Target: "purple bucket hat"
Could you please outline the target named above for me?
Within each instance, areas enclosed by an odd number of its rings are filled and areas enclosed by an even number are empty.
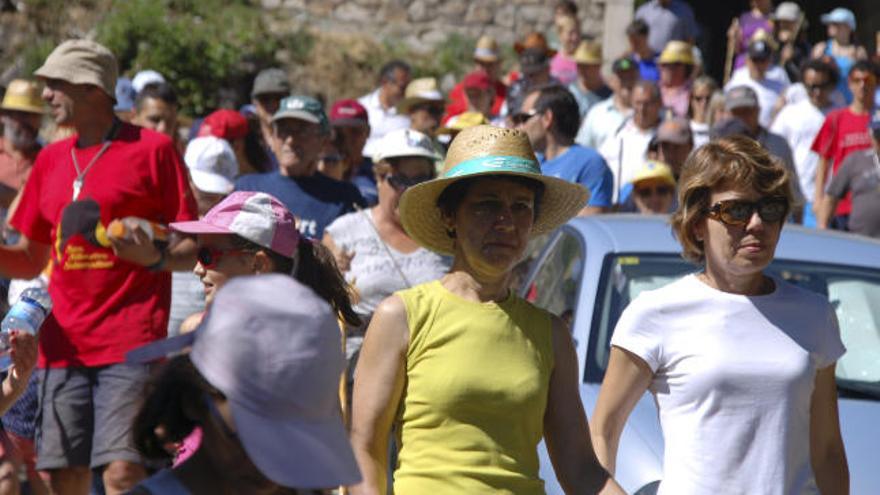
[[[235,234],[286,257],[293,258],[296,252],[300,236],[296,226],[296,218],[278,199],[266,193],[238,191],[231,194],[210,210],[198,221],[176,222],[170,224],[170,229],[187,234]]]

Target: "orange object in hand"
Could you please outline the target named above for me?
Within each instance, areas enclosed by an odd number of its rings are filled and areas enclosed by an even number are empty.
[[[106,230],[99,226],[96,230],[96,236],[100,244],[106,246],[110,245],[109,238],[131,240],[134,228],[139,227],[146,232],[150,240],[155,241],[168,241],[168,231],[166,226],[142,218],[130,216],[119,219],[115,219],[107,226]]]

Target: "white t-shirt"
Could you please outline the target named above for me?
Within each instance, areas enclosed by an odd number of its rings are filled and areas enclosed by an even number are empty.
[[[623,312],[610,343],[641,357],[655,373],[649,388],[657,404],[665,442],[664,474],[658,494],[753,494],[772,495],[818,493],[810,461],[810,406],[817,370],[831,365],[845,352],[834,311],[825,297],[776,279],[772,294],[751,297],[721,292],[706,285],[692,274],[657,290],[643,292]]]
[[[792,105],[785,105],[775,119],[769,131],[784,137],[792,150],[794,161],[802,191],[807,201],[812,202],[814,195],[815,178],[818,161],[818,155],[810,149],[814,140],[824,122],[826,114],[831,108],[821,110],[812,104],[811,100],[807,99]]]
[[[575,139],[576,143],[588,148],[598,149],[601,145],[610,135],[614,134],[631,114],[631,110],[624,112],[619,111],[614,103],[614,95],[592,106],[590,110],[583,120]]]
[[[732,88],[740,86],[747,86],[755,91],[760,106],[759,121],[762,127],[769,127],[772,119],[772,113],[776,103],[780,96],[789,85],[787,75],[782,71],[783,78],[771,70],[766,73],[764,79],[757,81],[752,79],[746,66],[736,70],[730,80],[724,88],[725,93]]]
[[[656,128],[645,130],[638,128],[630,118],[620,129],[616,134],[609,135],[601,145],[598,150],[613,173],[615,186],[613,199],[615,203],[623,203],[626,199],[625,194],[628,190],[628,186],[637,173],[646,164],[646,155],[651,139],[655,136]]]
[[[395,130],[410,127],[410,120],[408,116],[398,114],[396,107],[392,107],[387,109],[382,106],[379,97],[379,89],[376,90],[358,99],[358,102],[367,109],[370,128],[370,134],[364,147],[363,154],[366,157],[372,158],[378,150],[376,147],[378,142],[388,133]]]
[[[359,297],[353,308],[359,315],[369,318],[380,302],[396,291],[405,289],[415,285],[435,280],[447,273],[452,260],[424,248],[420,248],[410,253],[403,253],[384,243],[370,224],[373,220],[371,209],[344,215],[336,219],[325,231],[331,235],[336,246],[354,255],[350,263],[350,270],[344,274],[347,281],[353,285]]]

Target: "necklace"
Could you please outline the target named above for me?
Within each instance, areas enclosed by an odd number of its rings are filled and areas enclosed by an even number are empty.
[[[75,146],[71,148],[71,156],[74,167],[76,171],[77,175],[72,184],[72,201],[76,201],[84,184],[84,180],[87,173],[98,160],[107,150],[118,132],[119,126],[119,120],[114,118],[112,127],[108,132],[104,139],[104,143],[100,149],[89,162],[84,169],[80,168],[75,152]]]

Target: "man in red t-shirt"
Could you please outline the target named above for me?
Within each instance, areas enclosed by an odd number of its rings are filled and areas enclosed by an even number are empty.
[[[74,127],[75,136],[49,145],[38,154],[11,225],[23,235],[16,246],[0,246],[0,276],[33,278],[51,261],[49,289],[54,309],[40,329],[40,419],[37,425],[38,451],[37,469],[48,471],[54,493],[88,494],[91,468],[101,468],[107,494],[124,493],[145,476],[140,457],[131,440],[131,425],[150,369],[124,362],[125,352],[165,336],[170,302],[170,270],[189,270],[195,265],[195,242],[188,238],[160,251],[142,228],[135,228],[129,240],[114,240],[109,248],[96,243],[95,224],[106,226],[114,219],[133,216],[162,224],[196,218],[196,206],[188,186],[187,175],[171,140],[167,136],[119,121],[113,113],[116,59],[108,49],[92,41],[74,40],[59,44],[35,74],[45,82],[44,96],[56,125]]]
[[[850,153],[871,147],[871,138],[868,128],[874,103],[875,90],[877,86],[877,68],[868,61],[860,61],[853,65],[848,76],[848,84],[853,97],[852,103],[847,107],[830,112],[827,116],[811,147],[820,156],[816,174],[813,208],[814,212],[818,216],[820,206],[825,200],[825,191],[829,176],[836,174],[843,161]],[[851,194],[847,193],[838,203],[834,218],[830,226],[842,230],[846,230],[846,222],[851,211]],[[830,163],[832,167],[832,173],[828,174]]]
[[[496,41],[491,36],[483,36],[478,40],[473,57],[476,70],[484,72],[489,76],[494,94],[491,109],[491,116],[497,116],[500,112],[507,94],[507,86],[499,79],[501,64],[501,60]],[[451,117],[462,113],[468,110],[468,104],[466,99],[464,81],[456,85],[448,95],[449,101],[442,122],[447,122]]]

